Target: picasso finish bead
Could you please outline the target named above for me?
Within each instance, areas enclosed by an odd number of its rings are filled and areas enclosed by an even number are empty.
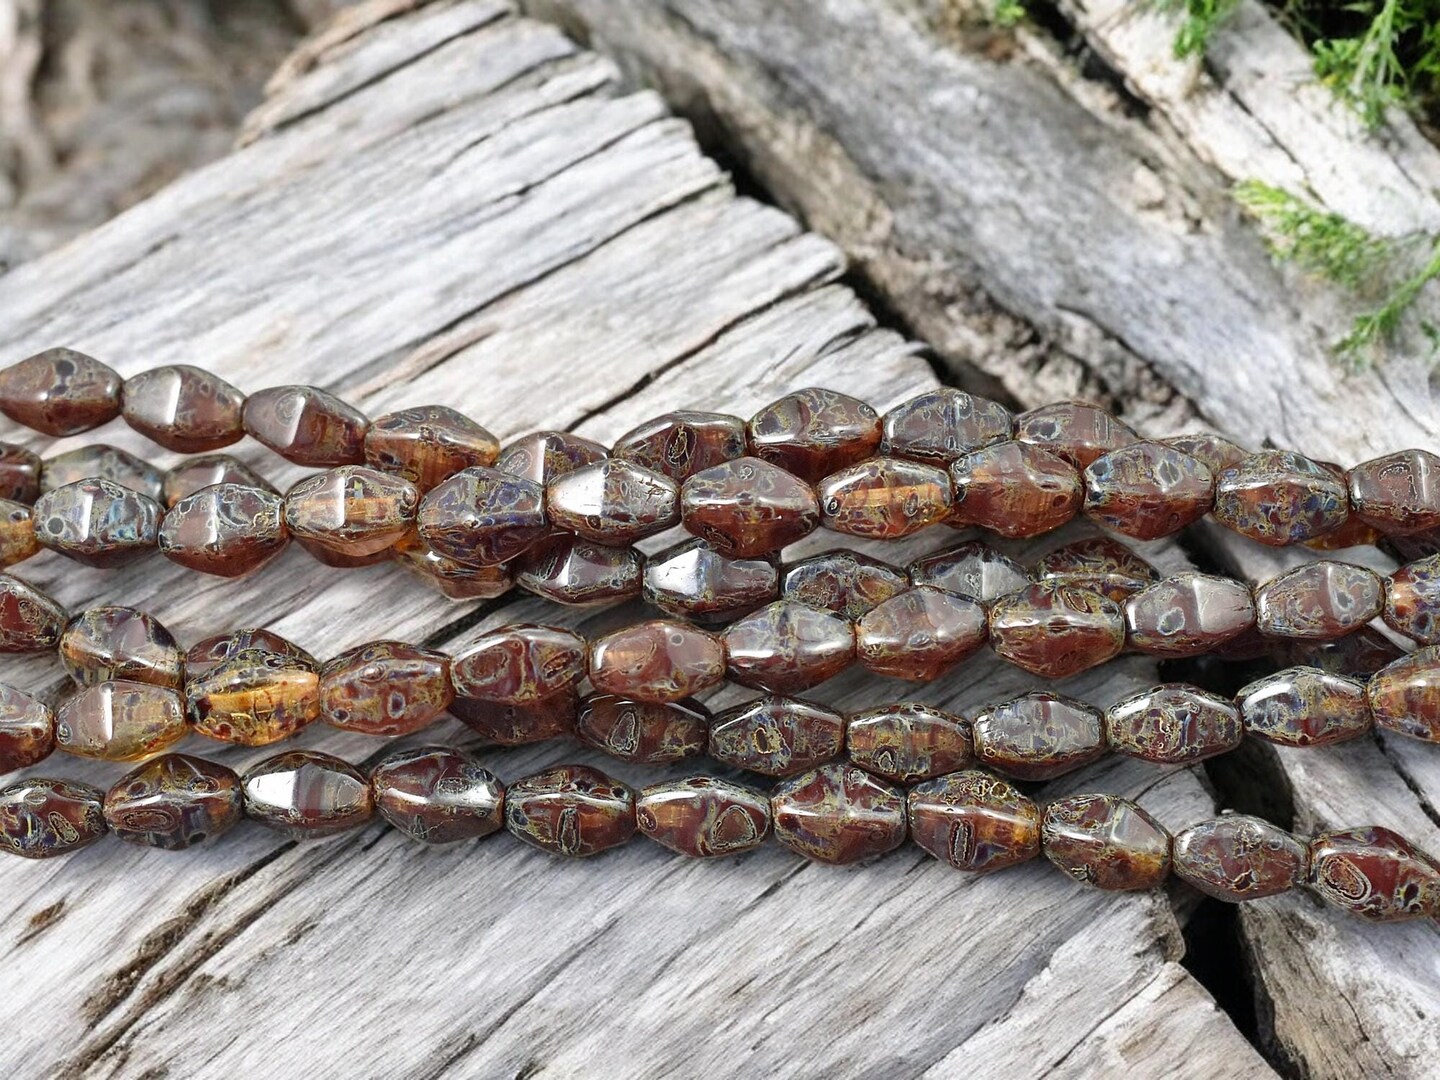
[[[159,505],[147,496],[104,479],[80,480],[42,495],[36,501],[33,512],[37,543],[83,564],[105,568],[119,566],[135,560],[155,548],[161,511]]]
[[[1019,441],[997,443],[955,460],[950,469],[954,493],[952,524],[981,526],[1009,538],[1033,537],[1054,530],[1074,517],[1081,506],[1083,491],[1080,475],[1073,465],[1046,450]]]
[[[968,542],[916,560],[909,565],[908,572],[910,581],[917,586],[932,586],[988,605],[1000,597],[1020,590],[1032,583],[1029,573],[1022,565],[983,543]]]
[[[747,424],[747,434],[750,453],[812,483],[831,473],[872,456],[882,438],[880,417],[870,406],[854,398],[831,390],[806,388],[787,395],[759,410]]]
[[[205,638],[191,646],[185,653],[185,669],[187,677],[197,678],[207,674],[221,663],[242,653],[254,650],[273,653],[292,660],[300,667],[318,668],[315,658],[299,646],[273,631],[260,628],[244,628],[228,634]]]
[[[582,537],[563,533],[544,538],[518,557],[514,564],[515,583],[528,591],[551,601],[569,606],[582,607],[609,603],[640,596],[645,565],[644,557],[634,547],[605,545]]]
[[[42,463],[40,456],[24,446],[8,442],[0,442],[0,499],[27,504],[33,503],[40,491],[40,478]]]
[[[1121,699],[1105,711],[1105,723],[1108,745],[1114,752],[1156,763],[1173,764],[1194,762],[1226,752],[1239,745],[1243,731],[1239,713],[1231,701],[1189,686],[1169,684]]]
[[[1160,578],[1158,571],[1126,545],[1107,537],[1097,537],[1066,544],[1045,554],[1034,565],[1033,576],[1042,583],[1052,583],[1092,590],[1121,603]]]
[[[1199,460],[1216,476],[1225,469],[1249,456],[1249,452],[1232,442],[1220,436],[1208,433],[1193,433],[1160,439],[1161,443]]]
[[[1158,656],[1195,656],[1207,653],[1253,628],[1255,624],[1255,606],[1250,589],[1243,583],[1226,577],[1186,572],[1146,586],[1124,600],[1124,610],[1128,643],[1139,651]]]
[[[121,413],[127,424],[160,445],[180,453],[196,453],[216,450],[240,440],[245,434],[241,416],[246,398],[239,390],[212,374],[190,365],[169,365],[144,371],[125,380]]]
[[[377,641],[348,651],[326,662],[320,670],[319,695],[323,721],[337,728],[373,735],[399,736],[419,730],[444,715],[454,696],[449,674],[449,658],[442,653],[401,642]]]
[[[247,746],[263,746],[289,737],[320,716],[319,676],[312,661],[282,653],[253,648],[242,649],[199,674],[191,664],[184,692],[197,733],[217,740]]]
[[[294,485],[284,498],[284,518],[287,531],[303,544],[312,545],[343,556],[369,556],[388,550],[408,532],[416,515],[420,497],[417,488],[405,479],[364,466],[342,466],[310,477]]]
[[[712,635],[681,622],[669,620],[651,620],[617,630],[592,641],[589,650],[589,674],[591,682],[598,691],[645,702],[661,703],[678,701],[720,683],[725,675],[726,652],[723,643]]]
[[[0,849],[25,858],[42,859],[68,854],[98,840],[106,831],[103,809],[104,792],[87,784],[34,777],[0,788]]]
[[[66,348],[51,348],[38,353],[0,371],[0,412],[26,427],[53,436],[73,435],[96,427],[120,415],[122,379],[113,369],[85,354]]]
[[[549,520],[554,527],[578,534],[599,543],[617,545],[629,544],[669,528],[679,522],[679,488],[673,479],[627,460],[607,459],[577,469],[551,481],[546,487],[545,506]]]
[[[553,481],[577,469],[603,460],[609,456],[607,448],[597,442],[566,432],[542,431],[523,436],[503,448],[493,464],[495,469],[535,484],[543,488]]]
[[[977,763],[1014,778],[1030,781],[1042,781],[1064,775],[1104,755],[1106,747],[1102,712],[1094,707],[1071,698],[1046,692],[1034,692],[990,706],[973,718],[971,725]]]
[[[711,722],[708,741],[708,755],[720,762],[768,776],[790,776],[830,760],[839,754],[845,739],[846,719],[842,714],[812,702],[771,695],[739,705],[716,715]]]
[[[450,713],[478,735],[484,743],[506,746],[523,745],[574,734],[575,721],[579,706],[579,695],[573,687],[532,702],[519,704],[456,696],[450,707]]]
[[[1070,401],[1045,405],[1020,414],[1016,419],[1015,440],[1038,447],[1063,459],[1082,471],[1104,454],[1139,441],[1136,433],[1104,409],[1082,401]]]
[[[165,475],[160,469],[124,450],[105,444],[91,444],[43,460],[40,477],[41,493],[48,492],[82,480],[98,478],[109,481],[157,500],[161,499]]]
[[[280,754],[263,760],[243,774],[242,785],[246,816],[295,840],[310,840],[331,836],[363,825],[372,816],[374,804],[370,786],[365,777],[343,760],[319,751],[299,750]]]
[[[31,508],[21,503],[0,499],[0,567],[9,566],[25,560],[38,552],[39,548],[36,538]]]
[[[1374,722],[1380,728],[1426,741],[1440,741],[1440,645],[1420,649],[1391,663],[1372,676],[1367,687],[1367,699]]]
[[[884,854],[900,846],[907,834],[904,791],[849,764],[831,763],[783,781],[775,788],[771,800],[773,833],[778,843],[814,861],[835,865],[846,864]]]
[[[770,799],[763,794],[747,787],[716,778],[698,776],[648,786],[642,790],[636,802],[636,822],[638,831],[674,853],[693,858],[716,858],[742,853],[760,846],[770,831]]]
[[[1160,443],[1138,442],[1105,453],[1084,468],[1084,512],[1104,527],[1143,541],[1171,535],[1207,514],[1214,500],[1214,478],[1210,469],[1197,459]]]
[[[1041,829],[1043,850],[1048,859],[1078,882],[1108,890],[1144,890],[1160,886],[1171,867],[1171,837],[1149,814],[1133,803],[1111,795],[1076,795],[1050,802],[1044,810]]]
[[[1364,567],[1327,560],[1305,564],[1279,576],[1259,588],[1255,593],[1256,625],[1263,634],[1311,640],[1330,640],[1350,633],[1379,615],[1384,601],[1384,587],[1378,575]]]
[[[690,411],[676,411],[654,418],[622,435],[612,447],[612,455],[663,474],[680,483],[697,472],[745,455],[747,446],[745,423],[740,418],[726,414]]]
[[[1322,746],[1355,738],[1372,729],[1372,718],[1367,701],[1365,684],[1359,680],[1309,667],[1293,667],[1246,684],[1235,697],[1246,735],[1277,744],[1295,746]]]
[[[530,704],[574,688],[584,676],[586,668],[586,643],[579,635],[561,628],[528,624],[512,624],[483,634],[464,649],[454,654],[449,668],[456,696],[511,704]]]
[[[505,803],[505,825],[514,836],[552,854],[573,857],[587,857],[629,841],[636,830],[634,793],[628,786],[598,770],[586,766],[570,765],[557,767],[518,780],[507,789]]]
[[[385,758],[371,771],[370,784],[375,809],[388,823],[412,839],[429,844],[447,844],[491,835],[503,826],[504,784],[470,755],[453,748],[432,746],[396,751]]]
[[[979,649],[988,638],[986,608],[978,601],[928,586],[916,586],[882,603],[863,615],[855,624],[856,654],[860,664],[872,673],[916,681],[931,681]]]
[[[113,680],[85,686],[60,704],[56,712],[56,743],[58,748],[73,754],[113,761],[129,761],[149,756],[165,749],[182,739],[188,732],[185,706],[177,690],[147,683]]]
[[[48,651],[56,646],[68,621],[68,614],[62,607],[49,597],[20,579],[0,574],[0,653],[20,653]]]
[[[909,784],[964,768],[973,761],[973,746],[970,724],[962,718],[932,707],[916,703],[904,703],[857,712],[849,717],[845,737],[847,755],[851,763],[896,783]]]
[[[450,599],[491,599],[507,594],[515,584],[511,564],[497,564],[479,567],[461,563],[429,548],[416,530],[411,529],[389,551],[390,557],[417,577]]]
[[[1352,514],[1388,535],[1412,535],[1440,528],[1440,457],[1423,450],[1413,449],[1384,456],[1352,467],[1346,475]]]
[[[474,467],[463,470],[438,484],[422,497],[416,517],[419,535],[428,548],[461,564],[481,566],[503,563],[525,551],[549,531],[544,506],[544,488],[536,483],[510,474],[498,468]]]
[[[642,593],[646,602],[669,614],[704,622],[719,621],[752,611],[779,598],[779,571],[774,560],[769,558],[735,558],[718,552],[705,540],[694,536],[645,560]]]
[[[707,742],[710,714],[702,704],[688,699],[665,703],[636,701],[610,694],[594,694],[583,699],[576,718],[575,732],[580,741],[623,760],[647,764],[666,764],[704,753]]]
[[[318,467],[358,464],[363,461],[363,445],[368,422],[360,412],[328,392],[312,386],[289,385],[263,389],[250,395],[243,406],[242,417],[246,433],[294,464]]]
[[[963,455],[1012,437],[1015,420],[1008,410],[994,402],[947,386],[920,394],[893,408],[883,416],[880,453],[919,462],[946,467]]]
[[[843,617],[782,599],[732,623],[723,634],[727,676],[741,685],[783,694],[795,693],[814,686],[843,671],[855,657],[855,626]]]
[[[55,749],[54,717],[50,708],[37,698],[4,684],[0,684],[0,774],[8,773],[34,764],[48,757]]]
[[[244,816],[244,800],[239,776],[229,767],[207,760],[175,753],[158,756],[131,771],[113,785],[105,795],[103,811],[109,830],[121,840],[168,850],[180,850],[209,840],[228,830]]]
[[[1116,602],[1090,590],[1055,584],[1037,584],[997,600],[990,610],[989,627],[991,646],[999,656],[1024,670],[1047,678],[1062,678],[1088,669],[1119,655],[1125,640],[1124,619]]]
[[[681,489],[681,516],[687,531],[708,541],[718,551],[736,558],[752,558],[776,551],[812,532],[820,522],[818,499],[810,485],[778,466],[754,457],[743,457],[697,472],[685,481]]]
[[[210,454],[187,459],[165,473],[162,480],[162,504],[171,508],[185,498],[205,488],[222,484],[231,484],[246,488],[254,488],[278,496],[272,485],[263,477],[241,461],[228,454]]]
[[[1310,843],[1310,885],[1326,901],[1347,912],[1375,922],[1390,922],[1422,917],[1440,918],[1440,866],[1398,834],[1378,825],[1325,833],[1314,837]]]
[[[1384,580],[1384,602],[1381,615],[1388,626],[1422,645],[1440,644],[1440,553],[1414,561],[1399,568]]]
[[[875,457],[832,473],[818,483],[816,491],[821,513],[821,525],[830,530],[862,538],[893,539],[903,537],[946,519],[951,514],[952,496],[948,475],[939,468],[897,458]]]
[[[448,407],[433,405],[407,409],[383,415],[370,422],[364,436],[363,451],[366,464],[375,469],[399,476],[423,493],[451,475],[468,467],[493,465],[499,454],[501,446],[495,436],[477,423]]]
[[[61,635],[58,651],[66,670],[77,684],[89,686],[109,679],[148,683],[177,690],[184,684],[183,655],[173,635],[154,617],[138,609],[115,606],[89,608],[73,620]]]
[[[907,795],[907,813],[910,836],[920,848],[956,869],[974,873],[990,873],[1037,857],[1041,850],[1041,814],[1037,805],[1004,780],[974,769],[930,779],[912,788]]]
[[[1215,519],[1233,530],[1265,544],[1277,546],[1304,542],[1341,528],[1348,514],[1348,497],[1345,483],[1325,466],[1296,453],[1285,451],[1264,451],[1248,457],[1218,474],[1213,512]]]
[[[910,586],[906,575],[895,567],[860,553],[841,549],[824,552],[785,566],[780,588],[780,598],[856,620],[880,604],[904,592]]]
[[[260,488],[227,483],[204,488],[179,499],[167,510],[156,534],[160,552],[168,559],[190,569],[222,577],[238,577],[254,572],[280,554],[289,542],[289,532],[284,519],[284,504],[279,496]]]
[[[1176,875],[1203,893],[1228,902],[1241,902],[1280,894],[1305,884],[1308,871],[1308,851],[1306,845],[1287,832],[1259,818],[1236,814],[1198,823],[1174,835],[1172,848],[1173,870]]]

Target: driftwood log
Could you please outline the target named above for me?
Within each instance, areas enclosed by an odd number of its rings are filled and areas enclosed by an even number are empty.
[[[400,1076],[924,1075],[1266,1076],[1273,1070],[1181,962],[1194,894],[1111,896],[1080,890],[1043,862],[975,881],[910,850],[864,868],[826,870],[772,848],[724,865],[686,865],[642,842],[592,862],[562,864],[501,837],[453,850],[424,850],[378,825],[331,842],[297,845],[247,824],[210,849],[173,857],[108,842],[56,863],[4,864],[3,1075],[218,1076],[349,1072]],[[475,416],[502,437],[554,426],[608,441],[642,418],[687,405],[745,413],[798,385],[832,385],[885,408],[938,380],[928,354],[874,317],[841,281],[845,255],[780,211],[741,196],[656,94],[627,87],[609,61],[497,1],[380,0],[344,13],[284,64],[235,150],[76,241],[1,278],[6,363],[57,342],[92,352],[128,373],[164,362],[200,362],[244,388],[313,381],[372,412],[440,400]],[[1002,387],[1022,403],[1076,388],[1106,395],[1139,424],[1168,432],[1189,421],[1343,460],[1434,439],[1434,412],[1424,380],[1404,363],[1344,382],[1324,358],[1324,297],[1296,298],[1239,218],[1219,212],[1218,181],[1153,132],[1096,112],[1041,63],[1001,65],[965,56],[910,4],[545,3],[699,118],[779,201],[843,244],[873,295],[939,352],[945,377]],[[1424,1075],[1440,1050],[1440,939],[1434,927],[1357,927],[1302,894],[1240,913],[1276,1061],[1313,1075]],[[107,574],[44,556],[20,571],[76,608],[109,601],[150,608],[185,641],[244,625],[268,625],[324,657],[378,636],[452,647],[501,622],[540,618],[605,629],[638,612],[563,613],[525,598],[452,606],[394,567],[339,573],[295,550],[251,579],[221,583],[155,561]],[[1287,784],[1297,827],[1381,821],[1436,849],[1440,764],[1422,748],[1378,740],[1320,753],[1266,756],[1259,785]],[[1206,773],[1107,760],[1041,793],[1104,789],[1132,796],[1172,827],[1215,811]],[[926,688],[846,676],[816,693],[842,708],[910,697],[965,711],[1031,685],[1004,665],[981,660]],[[1134,656],[1061,686],[1100,705],[1157,680],[1154,663]],[[558,744],[486,754],[504,777],[561,760],[589,760],[638,785],[657,777]],[[1170,570],[1198,555],[1263,573],[1213,536],[1192,552],[1157,544],[1145,553]],[[3,680],[58,695],[62,680],[52,660],[0,664]],[[301,742],[359,760],[377,755],[375,741],[315,728]],[[300,474],[248,444],[240,453],[282,486]],[[897,560],[955,542],[941,529],[883,554]],[[116,770],[74,760],[46,767],[104,785]],[[105,429],[104,438],[167,461],[125,431]],[[428,740],[464,743],[467,729],[450,722]],[[263,752],[221,752],[239,768]],[[1181,228],[1171,209],[1203,207]]]

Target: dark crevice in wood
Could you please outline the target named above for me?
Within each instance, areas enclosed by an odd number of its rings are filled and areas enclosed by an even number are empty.
[[[1081,76],[1090,81],[1102,84],[1113,91],[1124,115],[1133,119],[1144,120],[1152,112],[1149,103],[1132,91],[1126,81],[1125,76],[1089,45],[1084,35],[1065,14],[1057,3],[1040,0],[1030,0],[1025,5],[1026,16],[1031,24],[1053,38]]]
[[[1261,1034],[1256,995],[1256,978],[1242,938],[1237,905],[1206,897],[1196,908],[1182,930],[1186,947],[1181,964],[1213,997],[1217,1006],[1229,1017],[1240,1034],[1264,1056],[1268,1056]]]

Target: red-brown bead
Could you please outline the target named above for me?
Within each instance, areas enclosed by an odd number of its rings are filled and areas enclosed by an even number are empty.
[[[1212,471],[1199,460],[1163,444],[1142,441],[1107,452],[1089,464],[1084,471],[1085,496],[1084,512],[1102,525],[1135,539],[1150,540],[1170,535],[1204,516],[1213,504],[1214,482]]]
[[[824,765],[778,784],[771,798],[773,830],[777,842],[814,861],[831,864],[845,864],[883,854],[898,847],[906,837],[905,795],[898,788],[849,764]]]
[[[360,412],[329,393],[316,387],[291,385],[263,389],[249,396],[243,408],[243,426],[250,435],[288,460],[301,465],[323,467],[360,463],[364,460],[363,445],[368,422]]]
[[[642,790],[636,804],[636,820],[639,831],[671,851],[691,858],[715,858],[741,853],[759,847],[770,830],[770,800],[760,792],[720,779],[702,776],[651,785]]]
[[[988,707],[974,718],[971,725],[976,756],[980,764],[1017,779],[1039,781],[1061,776],[1099,758],[1106,752],[1103,717],[1097,708],[1071,698],[1046,692],[1034,692]]]
[[[950,467],[955,499],[951,524],[980,526],[1010,538],[1032,537],[1051,531],[1073,518],[1080,508],[1084,488],[1076,468],[1050,452],[1020,441],[1000,442],[960,458]]]
[[[1040,827],[1041,815],[1037,805],[1005,781],[979,771],[969,770],[929,780],[911,789],[907,797],[907,812],[910,835],[916,844],[936,858],[959,870],[987,874],[1037,857],[1041,849]]]
[[[1131,802],[1111,795],[1077,795],[1054,801],[1045,807],[1042,823],[1042,841],[1045,857],[1077,881],[1106,890],[1134,890],[1155,888],[1163,883],[1171,864],[1170,835],[1143,809]]]
[[[1230,578],[1187,572],[1149,585],[1126,599],[1124,606],[1128,643],[1138,651],[1161,656],[1192,656],[1205,654],[1251,629],[1255,623],[1255,608],[1250,589],[1243,583]]]
[[[928,586],[916,586],[880,604],[861,617],[855,625],[857,658],[872,673],[917,681],[932,681],[983,646],[988,634],[985,606],[978,601]]]
[[[945,519],[951,513],[952,497],[948,475],[939,468],[895,458],[877,457],[847,467],[827,476],[817,486],[822,526],[837,532],[866,538],[893,539],[905,536]]]
[[[76,434],[96,427],[119,415],[121,407],[121,378],[112,368],[82,353],[66,348],[52,348],[34,355],[0,371],[0,412],[26,427],[53,436]]]
[[[880,448],[881,453],[944,467],[966,454],[1012,437],[1015,420],[1008,410],[995,402],[948,387],[941,387],[921,394],[891,409],[882,419],[883,436]]]
[[[681,490],[681,514],[686,530],[710,542],[715,549],[730,556],[744,558],[769,554],[812,532],[819,523],[820,514],[817,499],[810,485],[785,470],[756,457],[740,458],[696,473],[685,481]]]
[[[1364,567],[1326,560],[1306,564],[1279,576],[1261,587],[1255,592],[1256,624],[1262,634],[1311,640],[1331,640],[1352,632],[1379,615],[1384,601],[1383,583],[1378,575]]]
[[[215,450],[239,441],[245,433],[241,417],[245,399],[240,391],[215,375],[190,365],[172,365],[148,370],[129,378],[124,382],[122,414],[129,426],[166,448],[184,453],[194,453]]]
[[[851,715],[846,726],[846,751],[852,764],[897,783],[909,784],[964,768],[971,763],[973,756],[970,723],[957,716],[919,703],[902,703],[863,711]]]
[[[1112,600],[1093,591],[1057,584],[1038,584],[998,600],[990,609],[990,643],[999,656],[1032,674],[1060,679],[1095,666],[1117,656],[1125,643],[1124,621],[1119,606]]]
[[[1246,815],[1234,815],[1198,823],[1176,834],[1173,839],[1173,869],[1176,875],[1205,894],[1229,902],[1240,902],[1281,894],[1305,883],[1308,870],[1308,853],[1306,845],[1287,832],[1259,818]]]
[[[1079,469],[1085,469],[1100,456],[1140,440],[1135,432],[1102,408],[1082,401],[1069,401],[1042,406],[1019,415],[1016,419],[1016,440],[1038,447],[1060,457]]]
[[[729,709],[714,717],[709,732],[708,753],[714,760],[769,776],[790,776],[835,758],[840,752],[844,741],[846,720],[840,713],[811,702],[778,696],[766,696]]]
[[[1422,450],[1412,449],[1384,456],[1352,467],[1347,474],[1348,492],[1353,513],[1362,520],[1389,535],[1410,535],[1440,528],[1440,457]]]
[[[1421,917],[1440,918],[1440,865],[1399,835],[1383,827],[1372,826],[1319,834],[1310,843],[1310,880],[1314,889],[1328,902],[1352,914],[1377,922],[1391,922]]]
[[[472,466],[491,466],[501,451],[496,437],[477,423],[448,407],[435,405],[407,409],[383,415],[370,422],[363,441],[364,460],[373,468],[398,475],[423,493],[455,473]]]
[[[578,634],[562,628],[528,624],[512,624],[484,634],[453,656],[449,670],[456,696],[512,704],[531,704],[574,688],[585,675],[586,643]]]
[[[847,619],[784,599],[744,617],[729,626],[723,634],[728,676],[739,684],[782,694],[795,693],[812,687],[844,670],[855,657],[855,627]]]
[[[454,697],[449,675],[449,659],[444,654],[402,642],[378,641],[348,651],[327,662],[320,670],[319,693],[323,719],[332,726],[371,735],[398,736],[420,730],[444,714]]]
[[[726,461],[744,456],[746,452],[746,434],[744,421],[732,415],[705,412],[678,411],[665,414],[636,427],[615,441],[612,451],[614,457],[631,461],[682,482],[695,473]]]
[[[806,481],[815,482],[827,475],[873,455],[881,439],[881,424],[878,414],[868,405],[852,397],[826,389],[806,388],[787,395],[759,410],[749,421],[747,432],[751,454],[776,465]]]
[[[575,724],[577,737],[582,741],[620,759],[645,764],[666,764],[702,754],[706,746],[710,714],[704,706],[692,700],[663,703],[635,701],[609,694],[590,695],[582,703]]]
[[[617,630],[592,642],[589,654],[589,673],[592,684],[599,691],[640,701],[657,702],[677,701],[719,684],[725,675],[725,648],[719,639],[699,629],[672,620],[653,620]]]
[[[512,835],[552,854],[583,858],[629,841],[636,829],[634,792],[626,785],[591,767],[572,765],[558,767],[515,781],[506,792],[505,822]]]

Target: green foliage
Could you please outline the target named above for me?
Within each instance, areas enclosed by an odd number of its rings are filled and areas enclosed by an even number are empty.
[[[995,0],[992,17],[994,22],[1001,27],[1012,27],[1024,20],[1027,14],[1023,0]]]
[[[1174,53],[1178,59],[1204,53],[1216,28],[1228,18],[1238,6],[1240,0],[1150,0],[1158,10],[1182,13],[1182,19],[1173,44]]]
[[[1436,238],[1428,261],[1394,287],[1378,307],[1357,317],[1348,334],[1336,345],[1337,354],[1355,368],[1366,366],[1370,358],[1395,336],[1407,312],[1427,285],[1440,278],[1440,238]],[[1440,349],[1440,328],[1427,321],[1420,323],[1420,330],[1430,342],[1432,354]]]

